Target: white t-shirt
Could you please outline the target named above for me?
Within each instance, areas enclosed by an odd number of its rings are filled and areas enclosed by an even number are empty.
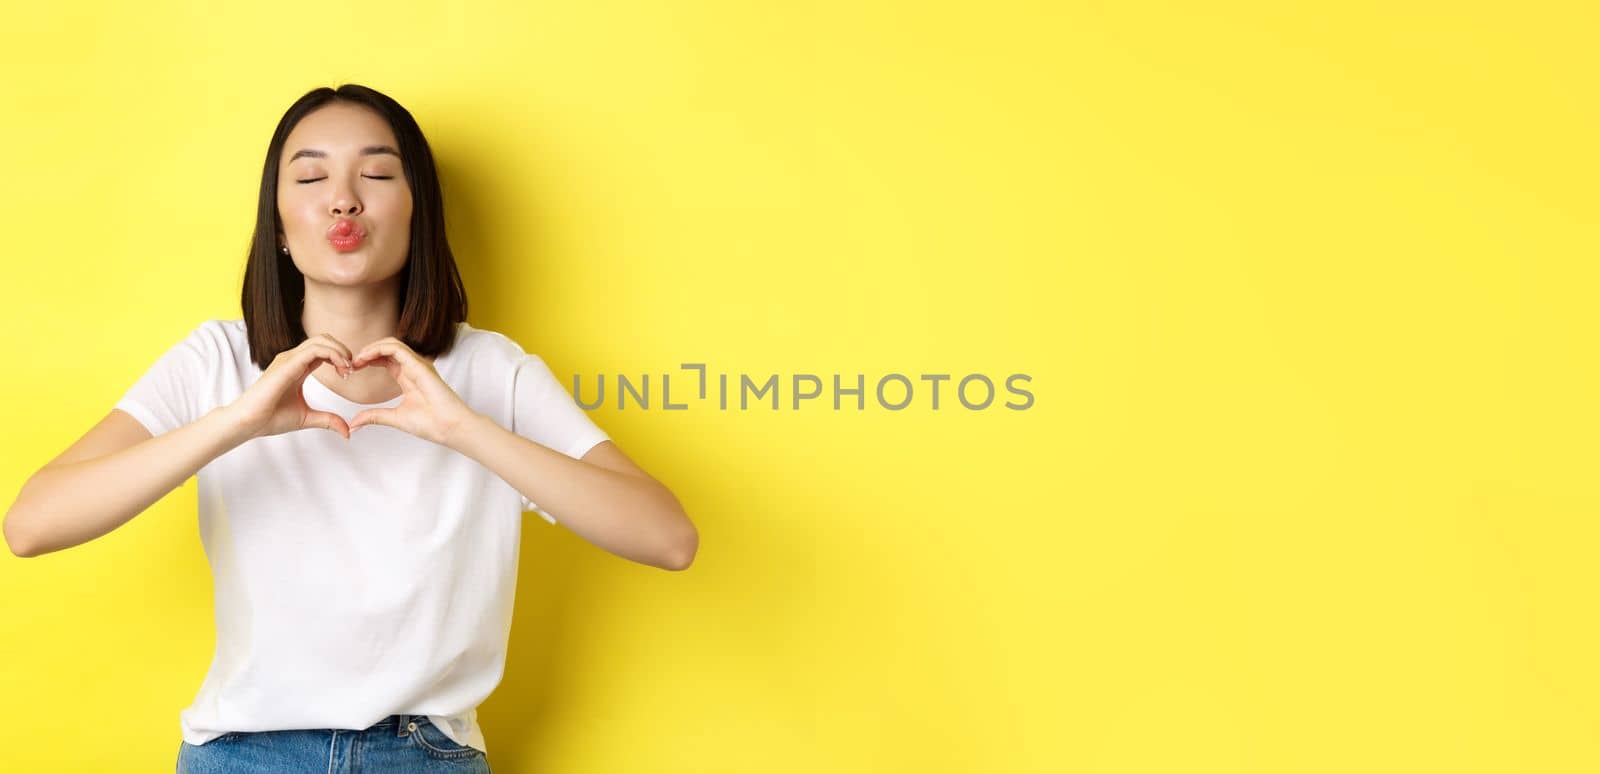
[[[458,452],[384,425],[367,425],[345,440],[334,431],[316,428],[251,439],[198,470],[198,528],[214,581],[216,655],[192,705],[180,712],[182,738],[198,746],[227,732],[325,728],[364,729],[393,713],[424,715],[456,742],[487,751],[475,710],[501,680],[511,624],[523,512],[534,509],[553,525],[556,520],[490,470]],[[434,359],[435,370],[469,407],[522,436],[576,459],[607,438],[540,359],[500,333],[462,323],[452,350]],[[263,373],[250,359],[244,320],[208,320],[166,351],[116,404],[157,436],[192,422],[216,407],[230,404]],[[350,419],[366,407],[399,405],[403,396],[381,404],[358,405],[337,395],[312,374],[301,391],[308,405]]]

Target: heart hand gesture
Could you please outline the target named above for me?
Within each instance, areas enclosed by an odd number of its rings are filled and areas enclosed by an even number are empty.
[[[301,388],[306,378],[324,362],[333,363],[343,374],[352,371],[349,349],[328,334],[321,334],[307,339],[294,348],[278,353],[259,378],[228,407],[237,415],[240,429],[250,438],[270,436],[304,429],[319,428],[330,430],[348,439],[350,430],[339,415],[310,408],[303,399]]]
[[[351,361],[351,366],[357,370],[372,364],[382,365],[401,387],[403,400],[396,407],[367,409],[353,416],[348,426],[352,432],[365,425],[386,425],[438,444],[448,446],[453,432],[475,413],[442,379],[429,360],[423,358],[396,337],[386,337],[364,347]]]

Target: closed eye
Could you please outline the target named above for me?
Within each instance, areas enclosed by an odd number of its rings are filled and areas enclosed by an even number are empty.
[[[301,180],[295,181],[302,184],[315,182],[326,179],[326,176],[317,178]],[[370,176],[362,175],[362,177],[366,177],[370,179],[388,180],[393,179],[393,176]]]

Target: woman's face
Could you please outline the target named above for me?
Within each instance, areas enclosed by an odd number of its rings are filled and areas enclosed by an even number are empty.
[[[403,268],[409,252],[412,197],[398,153],[398,144],[387,122],[368,107],[332,102],[305,116],[288,135],[279,164],[277,205],[282,231],[278,238],[280,247],[287,246],[292,261],[308,280],[337,285],[373,284],[391,278]]]

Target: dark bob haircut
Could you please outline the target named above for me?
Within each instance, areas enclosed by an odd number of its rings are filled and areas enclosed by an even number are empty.
[[[422,356],[435,357],[451,350],[458,324],[467,318],[466,292],[446,237],[442,192],[430,147],[412,115],[391,97],[361,85],[347,84],[335,88],[321,87],[306,93],[290,106],[277,125],[266,153],[260,187],[256,223],[250,245],[240,300],[252,359],[264,371],[279,353],[294,348],[307,339],[300,317],[305,292],[304,277],[291,258],[277,249],[277,235],[282,230],[277,205],[278,171],[287,136],[306,115],[332,101],[368,106],[386,120],[396,137],[405,177],[413,197],[409,252],[399,278],[399,318],[395,337]]]

